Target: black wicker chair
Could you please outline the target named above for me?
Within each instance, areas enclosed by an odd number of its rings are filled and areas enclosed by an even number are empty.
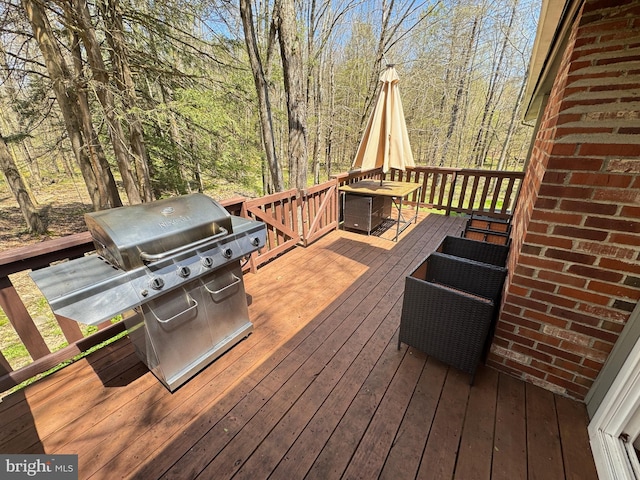
[[[405,343],[443,362],[471,375],[470,383],[473,384],[475,373],[484,353],[488,335],[491,330],[506,273],[504,268],[439,253],[433,253],[406,278],[402,312],[398,340],[398,350]]]
[[[469,239],[462,237],[446,236],[438,248],[438,252],[489,264],[501,267],[505,267],[507,258],[509,253],[509,246]]]
[[[479,211],[473,211],[470,218],[467,223],[463,233],[463,237],[481,241],[503,245],[510,245],[511,215],[503,214],[496,214],[491,212]]]

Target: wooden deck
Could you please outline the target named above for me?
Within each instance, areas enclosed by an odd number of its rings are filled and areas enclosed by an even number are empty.
[[[402,235],[398,243],[345,231],[331,233],[308,248],[297,248],[245,278],[255,332],[171,395],[138,360],[128,339],[123,339],[6,398],[0,404],[0,453],[73,453],[79,455],[79,478],[194,479],[257,478],[292,479],[383,478],[530,479],[597,478],[588,443],[585,406],[486,368],[481,369],[472,388],[466,376],[408,347],[396,348],[405,274],[439,245],[444,235],[460,233],[462,219],[430,214]]]

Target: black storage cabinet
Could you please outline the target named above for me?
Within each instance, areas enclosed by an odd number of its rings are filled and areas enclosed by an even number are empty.
[[[369,234],[385,220],[391,216],[391,198],[384,196],[369,196],[346,193],[344,197],[343,224],[344,228],[362,231]]]

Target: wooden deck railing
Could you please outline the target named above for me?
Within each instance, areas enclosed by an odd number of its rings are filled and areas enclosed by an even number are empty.
[[[51,263],[79,257],[94,250],[90,233],[84,232],[78,234],[0,253],[0,306],[32,359],[30,364],[14,370],[0,351],[0,393],[5,391],[124,331],[124,322],[101,324],[97,332],[85,336],[75,321],[59,316],[55,319],[68,346],[52,352],[13,284],[9,276],[21,272],[48,267]],[[354,172],[338,175],[326,182],[302,191],[290,190],[254,199],[239,197],[219,202],[232,214],[265,222],[267,229],[266,247],[252,255],[244,269],[252,271],[297,245],[306,246],[332,230],[337,229],[339,224],[339,187],[363,179],[380,178],[382,171],[378,169],[362,172]],[[443,210],[448,216],[451,212],[468,213],[475,209],[508,215],[513,212],[524,173],[515,172],[417,167],[404,172],[392,171],[386,179],[422,183],[421,196],[409,198],[409,204]]]

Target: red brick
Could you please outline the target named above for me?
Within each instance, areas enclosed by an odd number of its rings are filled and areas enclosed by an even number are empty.
[[[536,270],[531,268],[522,266],[523,265],[518,265],[516,268],[514,273],[523,276],[533,277],[535,274]]]
[[[597,265],[603,268],[636,274],[640,274],[640,263],[633,263],[625,262],[615,259],[605,258],[601,258]]]
[[[570,186],[550,185],[542,184],[538,192],[540,196],[550,197],[565,198],[584,199],[588,199],[592,197],[594,192],[593,188]]]
[[[618,209],[618,205],[607,203],[600,203],[588,201],[581,201],[564,199],[560,202],[560,208],[565,211],[585,213],[591,213],[601,215],[614,215]]]
[[[569,322],[576,322],[596,327],[600,325],[601,323],[600,319],[585,314],[580,312],[575,309],[569,309],[561,308],[558,306],[553,306],[550,311],[550,315],[556,316],[560,318],[566,319],[566,325],[568,326]]]
[[[570,135],[587,134],[612,134],[614,130],[613,127],[595,127],[597,126],[590,127],[574,127],[556,128],[556,138],[560,138],[564,136]]]
[[[627,233],[640,233],[640,222],[635,222],[629,220],[605,217],[590,217],[585,220],[585,226],[605,230],[610,230],[621,231]]]
[[[535,257],[524,255],[520,255],[520,263],[536,268],[542,269],[546,269],[556,271],[562,270],[565,264],[563,262],[551,260],[539,257]]]
[[[513,295],[509,293],[505,299],[505,303],[514,304],[512,305],[520,306],[534,310],[543,312],[547,312],[547,305],[543,303],[534,301],[528,298]]]
[[[608,283],[593,280],[588,283],[587,288],[593,291],[605,294],[610,296],[633,300],[640,300],[640,289],[626,287],[621,284]]]
[[[528,244],[523,244],[520,249],[520,253],[532,256],[539,256],[541,252],[542,248],[542,247],[530,245]]]
[[[518,296],[525,297],[528,295],[529,291],[528,289],[521,286],[515,285],[511,282],[508,286],[508,290],[509,294],[515,295]]]
[[[613,348],[613,344],[608,342],[598,340],[593,342],[593,348],[599,352],[603,352],[601,354],[601,358],[605,361],[607,357],[610,353]]]
[[[589,265],[593,265],[597,258],[596,256],[579,253],[575,251],[571,251],[548,248],[545,253],[545,257],[561,260],[563,260],[567,262],[584,264]]]
[[[536,291],[532,291],[530,295],[530,299],[541,301],[547,303],[547,304],[566,308],[571,309],[576,307],[576,301],[572,299],[569,299],[543,292]],[[558,292],[561,293],[562,291],[562,287],[558,287]]]
[[[599,66],[604,65],[613,65],[628,62],[636,62],[640,61],[640,55],[627,55],[625,56],[614,56],[607,58],[602,58],[595,61],[595,64]],[[627,87],[627,89],[631,87]]]
[[[579,306],[579,310],[589,315],[592,315],[596,317],[605,321],[609,320],[618,324],[623,325],[626,323],[630,315],[627,313],[620,312],[609,307],[596,306],[594,305],[584,304]],[[597,326],[597,323],[592,324]]]
[[[576,287],[583,287],[586,285],[586,281],[584,278],[573,275],[569,275],[562,273],[550,271],[540,271],[538,275],[539,278],[558,284],[566,285]]]
[[[631,245],[633,246],[640,247],[640,235],[627,234],[619,233],[612,233],[610,239],[611,243]]]
[[[528,328],[532,330],[540,330],[540,322],[532,321],[525,318],[519,315],[511,315],[503,311],[500,317],[500,321],[498,324],[499,327],[503,322],[507,322],[515,326],[520,327],[524,327]]]
[[[604,361],[607,356],[605,352],[601,350],[580,345],[567,341],[563,341],[560,348],[566,351],[580,356],[584,356]]]
[[[609,106],[612,102],[612,100],[608,98],[591,98],[587,99],[565,100],[564,99],[562,107],[564,111],[573,108],[579,108],[587,106]],[[589,153],[593,151],[589,149],[584,150],[580,149],[579,151],[579,155],[596,155],[598,154]]]
[[[592,192],[594,200],[607,201],[619,203],[636,203],[640,198],[640,194],[637,189],[640,188],[640,181],[637,186],[635,181],[633,186],[627,189],[609,189],[605,188],[601,189],[596,189]]]
[[[542,235],[534,233],[527,233],[524,239],[525,243],[543,246],[551,247],[555,247],[565,249],[571,249],[573,246],[573,242],[571,239],[567,238],[545,235]]]
[[[602,320],[601,327],[604,330],[614,333],[618,335],[620,334],[624,327],[622,324],[613,322],[606,320]]]
[[[504,362],[505,366],[509,367],[513,370],[518,372],[518,375],[522,376],[523,373],[537,378],[544,379],[545,375],[544,373],[531,367],[531,366],[518,363],[510,359],[506,358]]]
[[[586,302],[591,303],[602,305],[608,305],[610,298],[606,296],[596,294],[590,291],[576,289],[564,286],[560,286],[558,290],[558,294],[574,299]]]
[[[576,323],[571,325],[570,329],[579,333],[587,335],[591,337],[613,343],[617,340],[618,336],[617,334],[579,324]]]
[[[556,125],[562,125],[567,123],[578,122],[582,119],[582,114],[575,114],[561,113],[556,119]]]
[[[572,265],[566,270],[570,273],[583,276],[590,279],[595,278],[602,280],[614,282],[618,282],[622,280],[623,275],[617,272],[602,269],[583,265]]]
[[[586,143],[580,145],[579,151],[579,155],[592,156],[613,156],[617,157],[621,156],[632,157],[640,155],[640,146],[636,144],[592,144]]]
[[[575,172],[571,174],[570,180],[570,184],[577,185],[602,186],[613,188],[625,188],[631,185],[632,176],[624,175],[607,174],[589,173]]]
[[[547,167],[549,169],[576,171],[599,171],[602,169],[604,162],[602,159],[594,158],[583,158],[571,156],[571,157],[552,156],[549,160]]]
[[[623,206],[621,212],[621,216],[629,217],[634,218],[640,218],[640,207],[636,206]]]
[[[633,135],[637,135],[640,134],[640,127],[619,127],[616,133],[621,134]]]
[[[567,237],[572,238],[577,238],[589,240],[600,241],[604,241],[609,234],[607,231],[601,230],[594,230],[560,225],[553,228],[553,234]]]
[[[501,330],[498,324],[495,334],[496,338],[502,338],[508,340],[514,344],[519,344],[526,345],[532,348],[536,341],[522,336],[505,330]]]
[[[603,362],[599,362],[588,358],[584,358],[582,362],[583,365],[588,368],[599,372],[602,368],[604,363]]]
[[[575,154],[578,148],[577,144],[566,144],[554,143],[551,149],[550,155],[563,156],[570,156]]]
[[[554,357],[548,354],[539,351],[534,348],[527,347],[522,345],[516,345],[515,343],[512,347],[512,350],[537,359],[540,361],[550,363],[553,361]]]
[[[589,387],[579,385],[574,382],[572,382],[550,375],[549,375],[547,379],[548,382],[558,386],[565,389],[567,396],[574,398],[580,401],[584,400],[585,397],[589,390]]]
[[[547,345],[543,343],[540,343],[537,348],[541,351],[549,354],[555,356],[577,363],[581,360],[582,356],[553,346]]]
[[[532,221],[528,226],[528,231],[531,232],[543,233],[547,233],[549,227],[546,223]]]
[[[535,359],[532,359],[531,366],[540,370],[546,372],[555,376],[563,378],[567,380],[573,379],[573,374],[544,362],[541,362]]]
[[[555,171],[551,170],[547,170],[544,175],[542,181],[543,183],[552,184],[560,184],[560,185],[564,184],[566,180],[570,176],[568,172]]]
[[[531,310],[525,310],[522,315],[522,317],[531,319],[540,322],[541,324],[548,325],[556,326],[560,328],[566,328],[569,322],[565,320],[549,314],[542,312],[538,312]]]
[[[492,340],[492,345],[500,346],[501,347],[507,349],[510,347],[510,342],[509,342],[506,340],[495,337]]]
[[[533,279],[529,277],[523,277],[516,275],[512,278],[512,282],[519,285],[532,289],[537,290],[548,292],[553,292],[557,286],[551,283]]]
[[[542,333],[538,331],[528,329],[522,326],[519,330],[520,336],[523,338],[530,339],[539,343],[537,345],[544,344],[557,347],[561,345],[561,340],[554,336]]]
[[[545,197],[538,197],[535,203],[535,208],[538,209],[543,209],[552,210],[556,208],[559,200]]]
[[[640,159],[612,159],[607,163],[606,171],[610,172],[619,173],[627,173],[640,174]]]
[[[556,357],[553,362],[556,365],[568,371],[574,372],[575,374],[583,376],[591,379],[595,379],[599,371],[592,368],[574,363],[561,358]]]
[[[640,113],[634,110],[625,109],[622,103],[621,108],[615,111],[605,110],[591,111],[585,114],[585,119],[588,121],[604,121],[610,120],[634,122],[640,117]]]
[[[579,214],[568,213],[562,212],[552,212],[541,210],[535,210],[531,218],[533,220],[549,223],[569,225],[581,225],[583,218],[583,216]]]
[[[602,34],[606,32],[614,32],[627,29],[629,22],[627,19],[617,19],[615,17],[609,20],[585,25],[581,24],[578,33],[579,37],[588,36],[595,34]],[[612,6],[610,1],[600,0],[601,8],[610,7]],[[599,7],[590,7],[592,8],[598,8]]]
[[[612,257],[622,259],[634,259],[637,254],[637,249],[619,247],[610,243],[579,242],[575,250],[582,252],[599,256]]]

